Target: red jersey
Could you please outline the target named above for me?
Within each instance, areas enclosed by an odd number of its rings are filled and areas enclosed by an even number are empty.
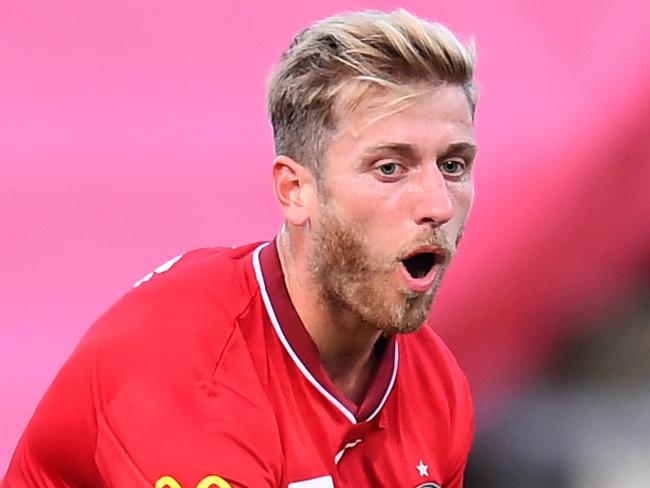
[[[327,375],[318,352],[289,298],[275,244],[193,251],[162,266],[142,280],[89,330],[46,393],[21,439],[1,488],[41,487],[247,488],[396,487],[460,487],[472,436],[473,417],[468,384],[451,354],[428,326],[413,334],[384,338],[380,366],[360,406],[344,398]]]

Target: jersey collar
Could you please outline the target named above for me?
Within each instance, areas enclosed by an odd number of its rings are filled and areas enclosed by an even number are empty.
[[[387,337],[385,347],[375,376],[362,403],[358,406],[343,396],[330,379],[321,361],[317,347],[309,335],[291,301],[285,282],[275,241],[260,245],[253,253],[253,263],[256,277],[266,309],[272,324],[284,348],[303,375],[327,400],[354,424],[370,421],[378,415],[386,402],[396,380],[399,358],[398,343],[394,335]]]

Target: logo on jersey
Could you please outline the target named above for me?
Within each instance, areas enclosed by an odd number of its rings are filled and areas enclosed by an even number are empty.
[[[196,486],[196,488],[232,488],[230,484],[227,481],[220,477],[215,475],[211,475],[202,479]],[[170,476],[163,476],[156,481],[154,488],[183,488],[180,483]]]
[[[289,483],[288,488],[334,488],[333,480],[331,476],[328,475],[315,478]]]
[[[416,467],[418,471],[420,477],[428,477],[429,473],[428,472],[428,465],[426,465],[421,459]]]
[[[149,281],[155,274],[159,274],[163,273],[167,271],[178,261],[183,257],[183,253],[173,258],[159,266],[153,271],[149,273],[141,279],[136,282],[133,286],[133,288],[137,288],[139,286],[143,283]]]
[[[429,467],[421,458],[416,466],[419,477],[429,477]],[[440,488],[440,485],[432,482],[426,482],[419,485],[415,488]]]

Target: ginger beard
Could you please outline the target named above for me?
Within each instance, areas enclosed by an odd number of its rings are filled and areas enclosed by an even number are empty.
[[[314,251],[310,259],[310,270],[313,278],[320,288],[321,299],[335,317],[342,314],[350,314],[359,323],[389,334],[415,332],[421,327],[429,313],[433,299],[456,246],[451,244],[434,228],[425,236],[410,244],[391,258],[378,258],[369,245],[366,238],[352,225],[347,225],[325,208],[318,229],[314,231]],[[424,245],[438,246],[448,252],[445,261],[439,264],[433,286],[423,294],[400,288],[396,280],[397,270],[408,251]]]

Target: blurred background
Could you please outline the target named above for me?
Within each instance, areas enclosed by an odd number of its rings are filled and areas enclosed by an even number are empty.
[[[138,279],[171,257],[194,247],[235,244],[272,238],[282,222],[271,191],[272,136],[265,110],[265,81],[274,62],[298,31],[325,15],[347,10],[406,8],[423,17],[445,23],[464,38],[476,38],[479,55],[477,78],[482,92],[477,114],[477,137],[481,148],[476,167],[477,199],[463,244],[432,313],[432,325],[451,347],[470,378],[477,407],[477,437],[467,476],[467,487],[650,487],[650,55],[650,2],[643,0],[491,1],[439,0],[297,2],[68,0],[0,1],[0,475],[5,472],[19,437],[44,391],[88,326]]]

